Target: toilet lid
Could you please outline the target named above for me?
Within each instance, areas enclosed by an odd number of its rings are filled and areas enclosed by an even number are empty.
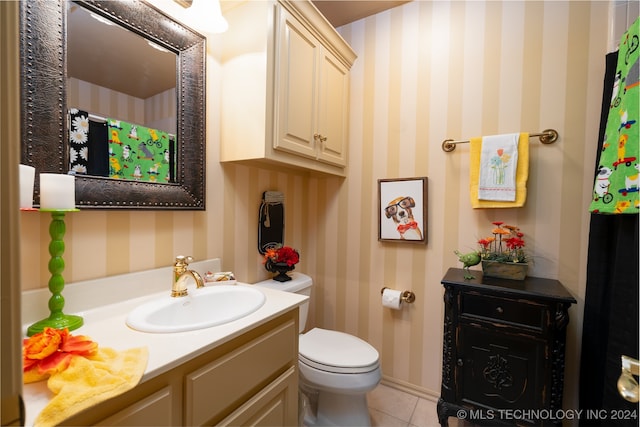
[[[315,328],[299,337],[299,351],[300,361],[310,366],[330,372],[349,373],[369,372],[378,367],[379,355],[376,349],[366,342],[357,337],[345,333],[317,328]]]

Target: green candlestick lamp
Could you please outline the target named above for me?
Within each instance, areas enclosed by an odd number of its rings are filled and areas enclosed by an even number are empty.
[[[48,264],[48,269],[51,274],[48,284],[49,289],[52,295],[48,303],[50,316],[37,322],[28,327],[26,335],[31,336],[42,331],[47,327],[62,329],[67,328],[71,331],[77,329],[83,325],[83,320],[82,316],[64,314],[63,310],[65,302],[62,292],[65,284],[62,274],[65,265],[62,256],[65,250],[64,237],[66,229],[64,219],[66,212],[72,212],[79,211],[79,209],[45,209],[41,208],[40,211],[45,212],[50,212],[52,216],[52,220],[49,228],[49,232],[51,239],[49,246],[49,251],[51,258]]]

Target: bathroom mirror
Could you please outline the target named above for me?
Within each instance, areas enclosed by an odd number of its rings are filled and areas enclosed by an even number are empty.
[[[152,6],[140,0],[122,2],[93,0],[79,1],[53,0],[29,1],[20,2],[21,85],[22,103],[21,120],[22,140],[21,163],[36,167],[36,173],[69,173],[69,125],[67,117],[68,103],[68,43],[72,42],[67,39],[70,5],[80,7],[147,40],[155,45],[175,55],[175,135],[175,181],[170,183],[159,183],[94,176],[76,175],[76,203],[79,208],[176,209],[203,210],[205,206],[205,72],[206,38],[182,25]],[[36,178],[33,201],[39,205],[39,186]],[[158,74],[159,68],[151,68],[147,73]],[[113,64],[102,64],[103,68],[113,67]],[[99,27],[97,22],[94,31]]]

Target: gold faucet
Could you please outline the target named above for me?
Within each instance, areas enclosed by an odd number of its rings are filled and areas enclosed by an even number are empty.
[[[173,297],[180,297],[185,296],[188,294],[186,286],[186,281],[190,276],[196,283],[196,287],[199,288],[204,287],[204,281],[198,272],[187,269],[189,263],[193,261],[193,257],[178,255],[173,267],[173,279],[171,295]]]

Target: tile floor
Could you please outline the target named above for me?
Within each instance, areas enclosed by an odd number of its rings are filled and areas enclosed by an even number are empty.
[[[367,398],[372,425],[372,427],[439,427],[435,400],[430,400],[410,394],[388,386],[381,384],[368,394]],[[470,424],[462,422],[458,424],[458,420],[454,418],[449,418],[449,427],[461,427]]]

